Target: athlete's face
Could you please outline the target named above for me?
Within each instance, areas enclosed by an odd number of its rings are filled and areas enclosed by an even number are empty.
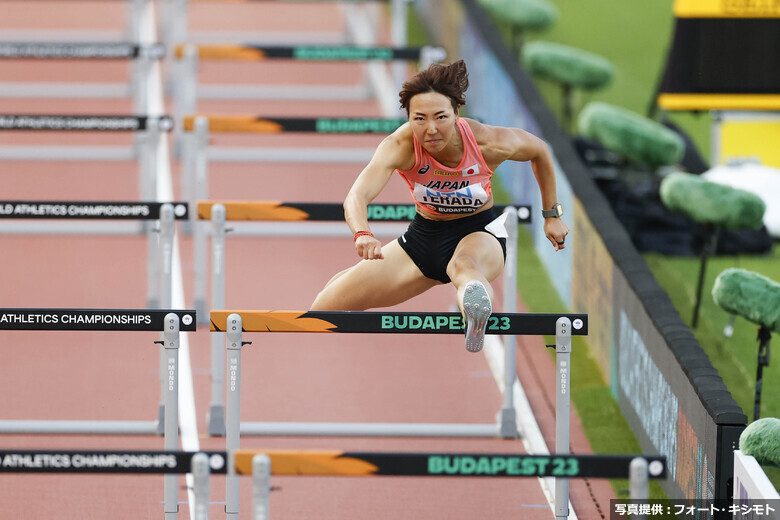
[[[409,108],[409,118],[414,135],[424,148],[430,153],[441,152],[446,146],[452,142],[456,135],[455,128],[458,115],[454,111],[449,98],[437,92],[426,92],[414,96],[410,99]]]

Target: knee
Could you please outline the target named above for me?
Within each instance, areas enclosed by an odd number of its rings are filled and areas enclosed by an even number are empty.
[[[452,258],[447,267],[447,273],[450,278],[454,279],[460,275],[468,273],[472,273],[475,271],[479,271],[479,265],[475,258],[470,255],[459,255]]]
[[[311,311],[324,311],[335,310],[333,303],[333,299],[330,297],[329,292],[326,288],[319,292],[315,299],[312,303],[309,309]]]

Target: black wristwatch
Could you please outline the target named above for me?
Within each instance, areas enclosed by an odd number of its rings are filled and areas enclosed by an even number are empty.
[[[552,217],[557,218],[561,217],[563,215],[563,211],[562,207],[559,203],[555,203],[551,209],[547,210],[542,210],[542,215],[544,218],[548,218]]]

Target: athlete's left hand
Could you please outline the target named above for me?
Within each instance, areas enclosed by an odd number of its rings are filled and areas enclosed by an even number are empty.
[[[565,248],[565,239],[569,231],[569,228],[561,218],[545,218],[544,230],[547,237],[556,251],[561,250]]]

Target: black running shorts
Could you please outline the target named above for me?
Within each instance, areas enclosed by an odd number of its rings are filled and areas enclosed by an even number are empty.
[[[412,222],[405,233],[397,239],[399,244],[415,263],[424,276],[446,283],[451,281],[446,272],[447,265],[451,259],[458,244],[465,236],[478,231],[486,231],[485,227],[496,218],[493,208],[475,215],[447,221],[436,221],[428,219],[416,214]],[[506,257],[506,239],[496,237],[502,248],[505,261]]]

